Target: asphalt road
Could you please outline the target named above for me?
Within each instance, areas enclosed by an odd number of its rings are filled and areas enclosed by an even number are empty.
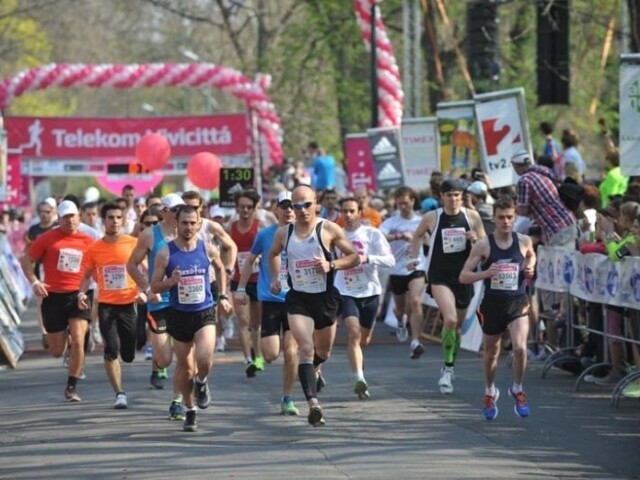
[[[601,479],[640,478],[640,401],[624,399],[617,409],[610,405],[609,390],[591,385],[573,393],[574,376],[556,369],[541,380],[541,363],[531,363],[524,381],[532,411],[528,419],[517,418],[506,392],[511,377],[503,356],[498,371],[498,385],[502,391],[499,417],[493,422],[486,421],[481,414],[483,389],[480,358],[474,353],[462,352],[457,363],[454,395],[442,396],[437,389],[441,357],[439,345],[429,344],[421,360],[410,360],[408,344],[398,344],[386,326],[378,325],[373,345],[366,351],[366,377],[370,384],[371,400],[359,401],[354,394],[343,342],[340,338],[325,371],[329,384],[320,396],[327,424],[315,429],[308,425],[305,417],[280,417],[281,363],[272,364],[255,378],[246,379],[237,348],[218,355],[210,382],[214,404],[198,414],[198,433],[183,433],[181,423],[167,420],[171,390],[155,391],[148,388],[150,364],[141,353],[133,364],[123,366],[124,384],[130,401],[128,410],[113,410],[114,396],[106,379],[99,350],[87,356],[86,379],[78,385],[84,402],[69,405],[62,400],[67,371],[41,348],[31,310],[22,323],[27,349],[16,370],[0,369],[0,479],[368,479],[549,478]],[[301,391],[297,387],[295,395],[298,406],[306,413]]]

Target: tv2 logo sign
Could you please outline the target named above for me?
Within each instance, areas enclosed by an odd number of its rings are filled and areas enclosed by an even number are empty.
[[[500,129],[496,127],[499,118],[493,118],[481,121],[481,123],[487,158],[486,162],[487,168],[491,171],[510,168],[507,158],[504,157],[492,160],[488,158],[499,156],[500,153],[498,147],[509,134],[511,131],[511,126],[507,124],[502,125]],[[522,143],[521,136],[519,132],[511,142],[512,145]]]

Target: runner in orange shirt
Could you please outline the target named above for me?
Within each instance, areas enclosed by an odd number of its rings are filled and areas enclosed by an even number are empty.
[[[104,364],[108,379],[116,395],[114,409],[127,409],[127,398],[122,386],[121,367],[118,358],[118,353],[124,362],[131,363],[135,357],[137,324],[136,301],[140,295],[136,283],[127,272],[126,266],[138,239],[121,232],[125,213],[119,204],[110,201],[101,207],[100,215],[105,229],[105,236],[93,244],[86,253],[84,260],[85,268],[85,277],[78,295],[78,307],[82,310],[88,310],[90,305],[87,295],[84,291],[89,285],[92,275],[98,284],[98,315],[100,331],[104,341]]]
[[[68,368],[69,375],[64,398],[70,402],[82,401],[76,388],[84,363],[85,352],[84,348],[85,338],[91,319],[89,311],[78,310],[77,298],[84,273],[83,257],[94,240],[88,235],[79,231],[80,220],[78,208],[72,201],[65,200],[58,206],[59,228],[52,229],[39,236],[29,247],[20,261],[24,274],[31,283],[35,295],[43,298],[41,308],[43,323],[49,339],[49,350],[54,357],[58,358],[63,355],[67,344],[67,328],[71,339],[71,355]],[[44,274],[44,281],[37,279],[34,273],[34,262],[42,262]]]

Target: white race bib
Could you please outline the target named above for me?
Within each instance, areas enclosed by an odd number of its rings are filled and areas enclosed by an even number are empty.
[[[344,271],[344,283],[347,293],[355,295],[364,292],[367,288],[368,283],[365,272],[363,267],[356,267]]]
[[[126,265],[107,265],[103,267],[103,273],[104,285],[106,290],[121,290],[126,289],[127,285],[126,278]]]
[[[491,290],[499,290],[514,291],[518,289],[519,267],[517,263],[498,263],[499,270],[500,270],[498,274],[491,277]]]
[[[464,251],[466,248],[466,230],[461,227],[459,228],[448,228],[442,229],[442,241],[443,251],[445,254],[450,253],[455,253]]]
[[[194,304],[203,303],[206,297],[205,290],[205,277],[201,275],[182,277],[178,284],[178,300],[180,304]]]
[[[295,284],[300,287],[321,287],[324,281],[324,276],[316,271],[314,264],[315,264],[315,260],[297,260],[294,266],[294,276]]]
[[[288,275],[286,261],[281,261],[279,273],[278,271],[278,280],[280,283],[282,292],[286,293],[290,290],[288,283]]]
[[[83,252],[79,250],[70,248],[64,248],[59,251],[57,266],[57,270],[61,272],[77,273],[80,272],[81,264],[82,264]]]

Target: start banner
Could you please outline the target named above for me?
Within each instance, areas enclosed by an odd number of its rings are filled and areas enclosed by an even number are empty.
[[[50,159],[59,158],[70,159],[77,158],[88,159],[123,157],[133,157],[136,145],[146,133],[157,133],[166,137],[172,147],[172,157],[188,157],[199,152],[206,151],[221,155],[245,155],[252,150],[247,114],[234,114],[195,116],[121,118],[65,118],[43,117],[5,117],[4,121],[7,134],[9,148],[20,152],[23,159]]]

